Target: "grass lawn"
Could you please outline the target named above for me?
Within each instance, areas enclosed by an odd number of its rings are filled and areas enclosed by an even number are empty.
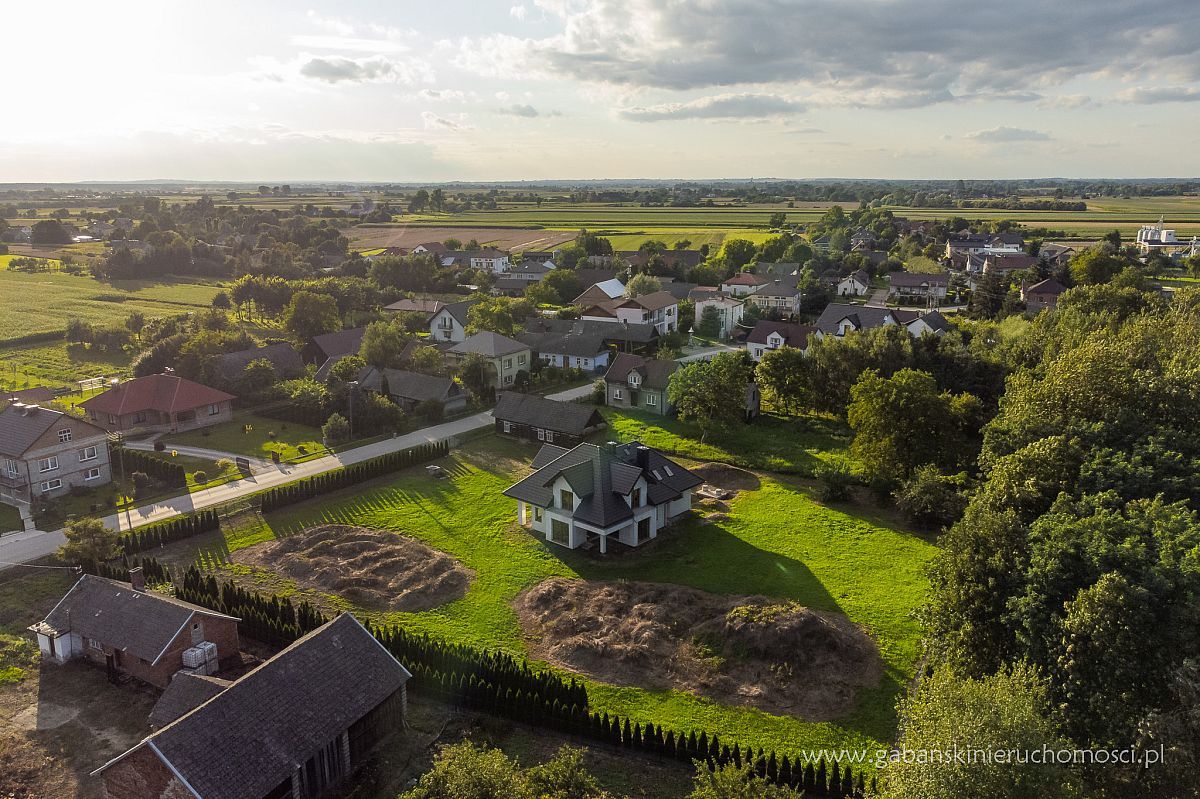
[[[886,669],[881,685],[862,693],[856,711],[834,723],[809,723],[752,709],[729,707],[683,692],[610,686],[587,680],[594,710],[626,713],[639,722],[653,721],[681,730],[704,728],[727,740],[793,752],[803,748],[881,746],[894,735],[894,701],[918,659],[919,627],[912,615],[928,589],[923,569],[935,548],[921,537],[882,527],[855,513],[821,506],[792,478],[764,478],[759,489],[742,493],[733,501],[730,520],[712,525],[683,522],[652,550],[605,561],[547,545],[515,526],[515,503],[499,495],[506,486],[524,474],[536,447],[488,435],[463,447],[444,462],[452,478],[436,481],[415,468],[388,481],[296,506],[228,531],[225,538],[209,537],[200,552],[192,542],[180,559],[219,563],[237,549],[324,523],[346,523],[401,531],[449,553],[477,572],[465,598],[424,613],[362,613],[370,617],[474,646],[527,654],[511,602],[520,591],[554,575],[602,580],[630,579],[673,582],[721,593],[770,595],[826,610],[840,610],[867,629],[878,642]],[[358,610],[339,597],[322,597],[328,605]],[[274,575],[271,584],[288,592],[296,588]],[[244,573],[247,567],[227,565],[223,568]]]
[[[248,413],[238,413],[231,422],[171,435],[163,439],[167,446],[188,446],[204,448],[269,459],[271,452],[278,452],[282,460],[291,460],[315,453],[325,453],[320,431],[316,428]],[[299,452],[301,447],[305,449],[304,453]]]
[[[7,532],[23,529],[23,522],[17,508],[11,505],[0,503],[0,532]]]
[[[843,426],[819,417],[785,417],[765,414],[753,423],[727,432],[713,432],[701,443],[701,431],[693,424],[671,417],[605,407],[601,411],[610,426],[599,435],[624,441],[637,440],[651,447],[698,460],[719,461],[749,468],[811,476],[824,465],[848,458],[849,433]]]

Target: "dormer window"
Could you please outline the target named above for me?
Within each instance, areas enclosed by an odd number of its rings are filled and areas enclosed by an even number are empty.
[[[632,490],[631,497],[631,505],[635,508],[640,507],[642,503],[642,493],[640,487],[636,487]]]
[[[631,372],[628,378],[628,382],[630,386],[636,388],[640,386],[641,380],[641,375],[635,372]]]
[[[64,443],[72,441],[72,429],[63,429],[58,431],[59,442]]]

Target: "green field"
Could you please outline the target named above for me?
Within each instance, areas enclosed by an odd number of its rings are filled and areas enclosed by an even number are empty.
[[[163,439],[167,446],[191,446],[261,458],[269,458],[273,452],[278,453],[282,460],[294,460],[303,456],[327,452],[321,441],[321,432],[316,428],[247,413],[237,413],[231,422],[181,433],[171,434]]]
[[[526,654],[523,637],[510,603],[520,591],[552,576],[605,580],[627,579],[672,582],[727,594],[764,594],[831,611],[841,611],[867,629],[879,644],[886,672],[879,686],[861,693],[855,711],[833,723],[809,723],[745,708],[724,706],[687,693],[588,683],[594,710],[617,712],[679,729],[704,728],[724,738],[785,751],[834,746],[880,746],[894,735],[896,696],[910,676],[919,655],[920,629],[913,615],[928,588],[922,569],[935,550],[924,538],[875,524],[860,514],[819,505],[804,488],[787,478],[764,477],[758,489],[744,492],[732,501],[729,520],[708,525],[685,520],[651,551],[603,560],[549,546],[515,526],[515,504],[499,493],[525,472],[535,447],[489,435],[457,450],[444,464],[453,477],[440,482],[415,469],[375,486],[340,493],[225,531],[225,538],[201,544],[200,560],[211,565],[225,561],[229,551],[324,523],[346,523],[401,531],[451,554],[477,573],[465,598],[425,613],[359,613],[470,645]],[[281,577],[265,575],[267,587],[290,593],[296,588]],[[325,604],[351,609],[340,597],[323,597]],[[224,566],[240,574],[246,567]]]

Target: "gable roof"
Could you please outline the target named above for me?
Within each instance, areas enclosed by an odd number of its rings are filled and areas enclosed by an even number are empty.
[[[802,294],[795,283],[781,280],[771,280],[769,284],[760,289],[751,296],[756,297],[781,297],[790,298]]]
[[[920,287],[924,285],[934,286],[949,285],[949,272],[933,273],[913,273],[902,271],[890,272],[888,278],[891,285],[895,287]]]
[[[642,385],[649,388],[666,389],[670,377],[680,366],[675,360],[658,360],[630,353],[619,353],[611,363],[604,376],[605,382],[627,382],[630,373],[636,371],[642,376]]]
[[[634,344],[651,343],[659,337],[658,330],[653,324],[637,322],[633,323],[596,320],[564,320],[540,317],[527,320],[525,327],[526,333],[535,334],[553,333],[592,336],[597,336],[604,341],[623,342]]]
[[[766,320],[759,320],[746,339],[748,343],[765,344],[770,336],[774,333],[782,337],[786,345],[798,349],[807,348],[808,338],[818,332],[818,328],[811,325],[805,325],[786,322],[777,322]]]
[[[169,684],[153,707],[148,719],[151,726],[155,728],[163,727],[193,710],[231,685],[231,681],[181,670],[173,675]]]
[[[679,300],[670,292],[665,290],[661,290],[650,294],[640,295],[626,299],[621,305],[624,306],[638,306],[646,310],[651,312],[663,309],[677,304]]]
[[[1024,288],[1024,293],[1028,294],[1051,295],[1060,295],[1068,289],[1054,278],[1048,278]]]
[[[447,304],[439,300],[423,298],[405,298],[384,306],[383,310],[397,313],[418,312],[433,316]]]
[[[723,281],[721,285],[742,286],[758,286],[765,285],[771,282],[769,278],[747,271],[742,271],[732,276]]]
[[[433,314],[434,317],[443,312],[448,314],[465,327],[468,321],[468,310],[481,300],[475,299],[470,299],[447,304]]]
[[[217,370],[229,380],[238,377],[250,362],[261,359],[269,360],[275,368],[277,375],[295,375],[303,373],[304,366],[300,353],[289,343],[284,342],[222,354],[216,358]]]
[[[593,284],[583,291],[578,297],[573,300],[573,304],[582,304],[598,302],[607,299],[617,299],[624,295],[625,287],[623,283],[614,277]]]
[[[604,425],[604,421],[598,410],[593,406],[547,399],[543,397],[512,392],[500,392],[493,415],[496,419],[531,426],[565,434],[582,435],[590,428]]]
[[[158,374],[132,379],[78,404],[86,410],[118,416],[148,410],[172,413],[232,400],[233,395],[172,374]]]
[[[95,429],[98,434],[102,433],[103,429],[89,422],[69,416],[63,412],[31,404],[15,402],[0,408],[0,453],[16,457],[23,455],[46,431],[64,420],[72,420]]]
[[[859,269],[844,277],[839,281],[852,280],[859,283],[861,285],[869,287],[870,283],[870,277],[865,270]]]
[[[551,332],[543,333],[535,333],[525,332],[519,335],[518,339],[540,354],[548,354],[590,358],[595,357],[607,351],[607,347],[602,336],[594,333],[569,331],[564,334]]]
[[[940,333],[947,332],[951,327],[949,320],[939,311],[933,310],[917,318],[921,321],[935,332]],[[912,325],[918,319],[913,319],[902,323],[908,325]]]
[[[388,390],[391,395],[415,402],[433,401],[443,401],[450,397],[460,394],[461,390],[453,380],[446,377],[430,375],[400,369],[386,368],[382,370],[369,366],[361,371],[357,379],[362,388],[379,393],[382,389],[383,377],[387,378]]]
[[[319,349],[326,358],[349,354],[356,354],[360,351],[362,341],[365,331],[365,327],[356,328],[338,331],[313,337],[312,344]]]
[[[155,592],[134,590],[130,584],[92,575],[84,574],[42,621],[30,628],[37,632],[62,634],[68,632],[91,638],[142,659],[153,665],[158,663],[166,648],[195,614],[218,618],[233,619],[229,616]]]
[[[602,447],[584,442],[570,450],[555,447],[547,452],[545,447],[534,460],[535,471],[503,492],[507,496],[547,508],[553,501],[553,484],[560,477],[567,481],[578,500],[572,514],[574,519],[602,529],[626,522],[633,518],[633,512],[624,499],[640,479],[644,479],[647,486],[646,498],[652,504],[659,504],[681,497],[682,493],[701,484],[702,479],[655,450],[635,442],[620,445],[611,443]]]
[[[412,675],[349,613],[345,613],[300,639],[188,713],[144,739],[140,744],[94,772],[100,773],[136,749],[147,746],[203,799],[230,799],[263,796],[285,780],[305,761],[403,686]]]
[[[530,349],[523,343],[491,331],[482,331],[470,336],[449,348],[449,352],[458,354],[477,353],[490,358],[511,354]]]
[[[884,326],[890,320],[899,321],[896,310],[884,307],[867,306],[839,303],[830,303],[818,317],[814,324],[822,333],[836,335],[838,331],[838,324],[845,319],[849,319],[858,330],[871,329]]]

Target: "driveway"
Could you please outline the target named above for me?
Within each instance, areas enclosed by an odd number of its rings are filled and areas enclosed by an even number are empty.
[[[273,462],[268,459],[197,447],[173,445],[165,442],[165,452],[175,451],[180,455],[214,461],[224,459],[235,461],[240,458],[246,458],[250,463],[252,470],[257,471],[274,467]],[[150,452],[154,451],[154,441],[140,441],[138,442],[126,442],[125,447],[129,449]]]

